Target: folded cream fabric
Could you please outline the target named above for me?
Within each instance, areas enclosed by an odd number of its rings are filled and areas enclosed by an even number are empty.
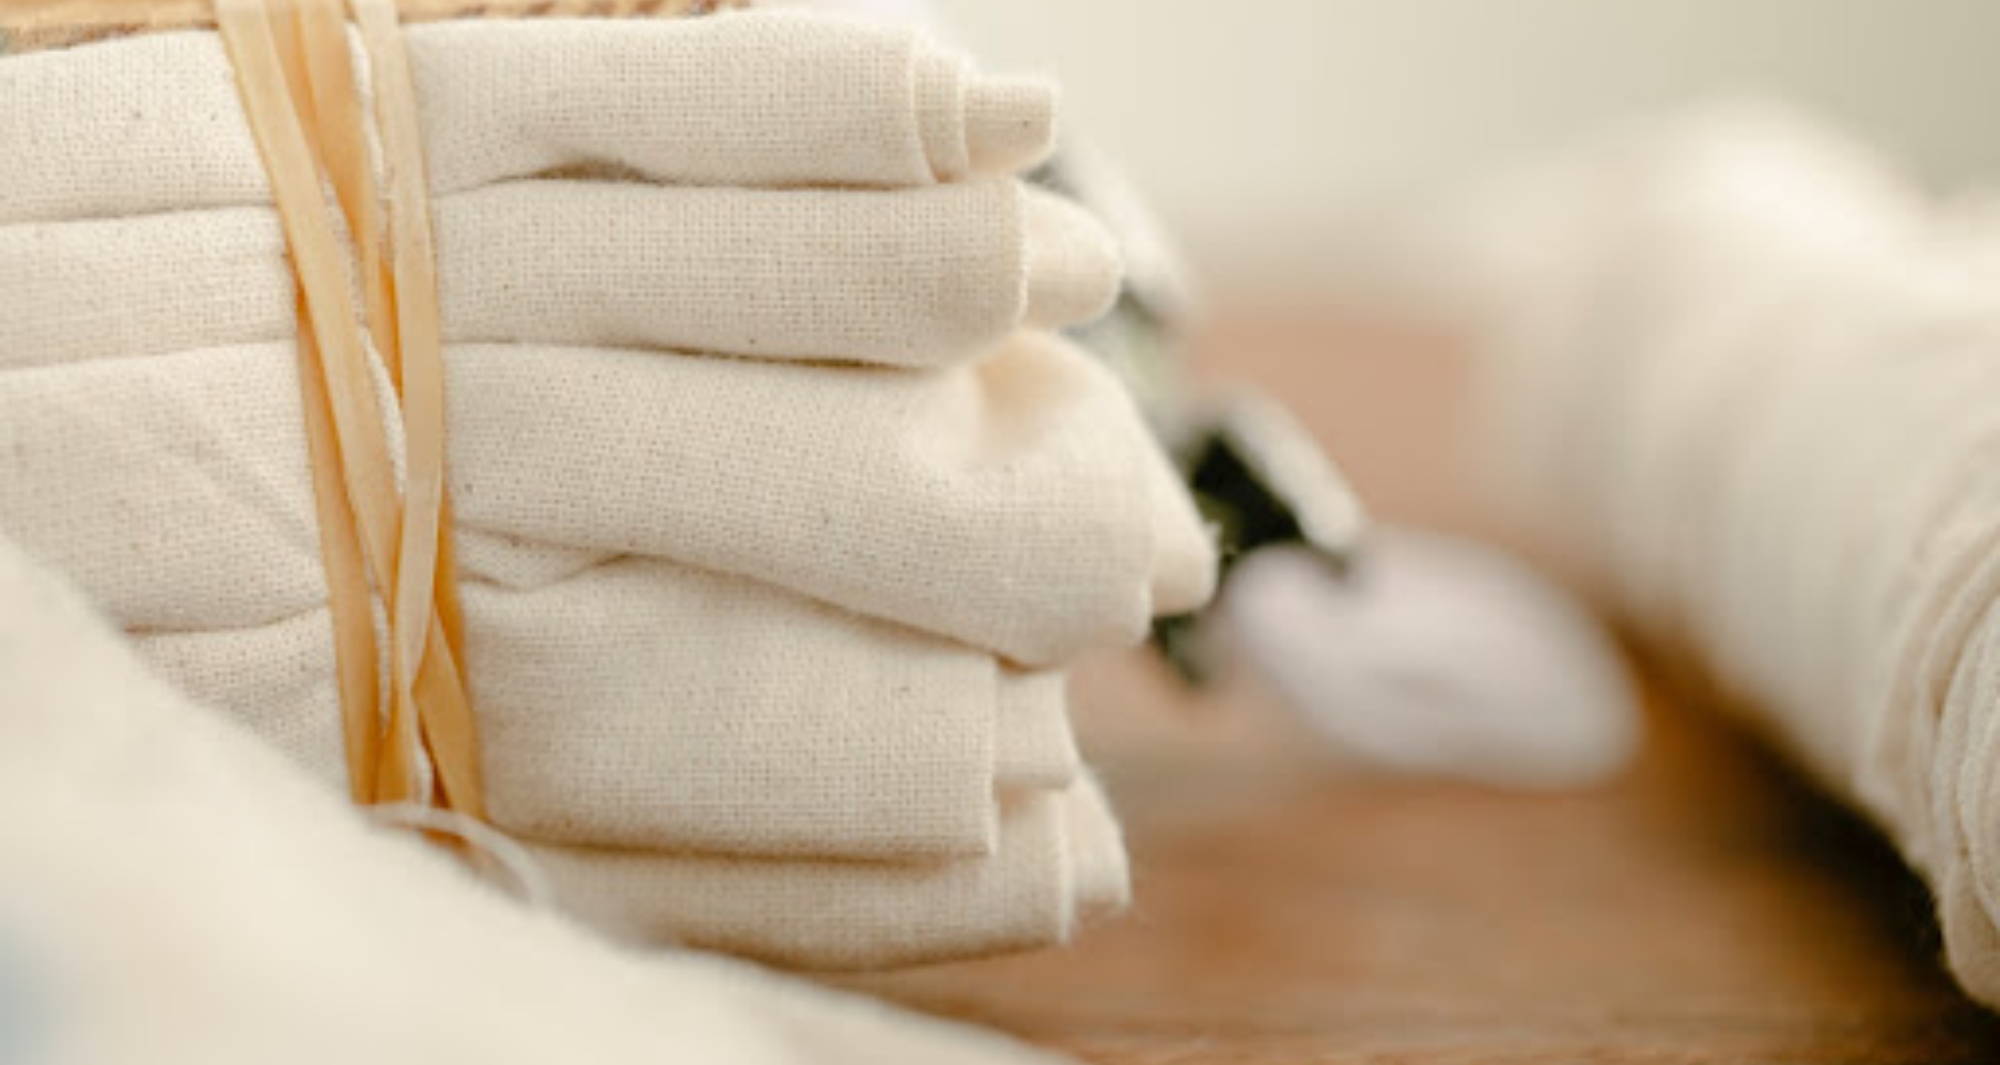
[[[1618,605],[1657,640],[1695,662],[1830,787],[1872,815],[1935,891],[1948,963],[1972,995],[2000,1005],[2000,905],[2000,605],[2000,423],[1990,398],[2000,383],[2000,304],[1993,299],[1991,244],[1862,151],[1785,115],[1757,111],[1711,116],[1523,183],[1486,239],[1504,312],[1492,320],[1491,406],[1513,488],[1540,528],[1586,563]]]
[[[448,349],[451,485],[462,526],[563,547],[658,557],[774,583],[819,600],[982,647],[1026,666],[1059,664],[1092,645],[1136,640],[1152,613],[1206,594],[1213,559],[1186,493],[1163,483],[1156,449],[1122,385],[1088,356],[1049,335],[1019,334],[984,361],[947,371],[915,373],[582,348],[468,344]],[[72,575],[120,622],[135,629],[198,630],[259,626],[318,607],[324,599],[291,345],[272,343],[18,369],[0,374],[0,439],[10,475],[0,479],[0,526],[36,555]]]
[[[692,570],[662,560],[627,557],[527,591],[472,580],[463,587],[472,690],[479,711],[491,818],[516,837],[545,841],[739,855],[916,860],[986,855],[996,849],[996,801],[1001,792],[1068,788],[1079,770],[1060,674],[1017,674],[987,653],[826,607],[753,581]],[[140,655],[193,699],[232,712],[335,788],[344,782],[344,759],[328,615],[321,609],[256,628],[135,635]]]
[[[938,48],[913,32],[794,12],[726,14],[702,19],[480,19],[413,25],[406,32],[434,191],[446,193],[570,169],[607,167],[655,182],[703,186],[912,186],[1026,169],[1046,155],[1053,141],[1054,95],[1045,83],[973,74],[964,58]],[[178,31],[8,58],[0,67],[0,145],[34,147],[0,154],[0,222],[77,219],[270,202],[268,181],[240,112],[237,88],[220,42],[213,33]]]
[[[1015,674],[959,646],[894,630],[743,581],[628,558],[525,593],[476,582],[465,587],[469,646],[494,823],[530,845],[564,909],[623,937],[687,943],[806,968],[882,967],[1064,942],[1085,919],[1122,907],[1130,895],[1122,841],[1100,790],[1079,768],[1059,674]],[[323,611],[255,632],[136,635],[136,648],[168,681],[239,718],[337,791],[342,781],[339,717]]]
[[[984,353],[1021,325],[1054,330],[1098,317],[1117,295],[1120,273],[1113,240],[1098,222],[1069,202],[1007,178],[895,190],[753,189],[581,181],[516,181],[438,198],[435,208],[445,335],[452,342],[525,342],[687,350],[790,359],[822,359],[910,365],[965,362]],[[294,284],[276,214],[270,207],[236,207],[114,218],[0,225],[0,289],[34,313],[0,318],[0,358],[30,364],[149,354],[291,338],[296,332]]]
[[[1004,810],[997,849],[990,860],[922,865],[810,861],[778,862],[538,845],[532,848],[565,908],[622,936],[646,940],[668,940],[816,969],[872,968],[982,955],[1065,942],[1081,921],[1125,906],[1131,897],[1125,852],[1115,821],[1096,784],[1086,777],[1067,790],[1019,795]]]
[[[0,869],[0,941],[8,947],[9,988],[24,995],[6,1033],[10,1049],[51,1065],[137,1065],[479,1061],[509,1063],[585,1060],[613,1065],[692,1060],[732,1065],[921,1061],[952,1065],[1028,1065],[1050,1059],[999,1039],[687,951],[639,956],[601,943],[551,915],[513,905],[407,834],[379,828],[217,713],[193,705],[147,673],[74,592],[0,540]]]
[[[409,31],[432,184],[446,345],[448,466],[488,804],[496,825],[533,846],[569,907],[622,932],[710,944],[793,964],[849,967],[907,962],[1063,940],[1081,917],[1122,902],[1127,880],[1116,822],[1080,767],[1064,709],[1062,670],[1088,648],[1138,639],[1153,614],[1193,609],[1213,591],[1215,560],[1200,518],[1119,381],[1053,332],[1103,312],[1120,285],[1112,240],[1083,210],[1008,176],[1048,151],[1053,97],[1039,84],[991,78],[904,32],[788,16],[432,24]],[[77,582],[183,694],[240,718],[327,783],[341,780],[341,717],[300,398],[293,279],[228,66],[211,34],[139,37],[0,61],[0,144],[38,145],[0,163],[0,532]],[[393,413],[388,371],[376,361],[377,395]]]

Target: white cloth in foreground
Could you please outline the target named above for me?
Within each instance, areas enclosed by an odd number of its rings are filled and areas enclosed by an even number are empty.
[[[377,827],[219,714],[193,705],[149,674],[71,589],[0,540],[0,869],[0,933],[15,999],[7,1046],[51,1065],[250,1065],[254,1063],[591,1062],[615,1065],[697,1060],[722,1065],[788,1065],[920,1061],[951,1065],[1053,1065],[1052,1059],[984,1033],[941,1023],[697,953],[636,955],[602,943],[554,916],[510,903],[407,834]]]
[[[2000,381],[2000,306],[1992,267],[1995,234],[1937,207],[1865,152],[1781,113],[1742,111],[1707,117],[1522,181],[1476,249],[1493,268],[1490,405],[1517,501],[1658,642],[1694,662],[1832,788],[1874,817],[1935,891],[1950,968],[1973,996],[2000,1006],[2000,636],[2000,419],[1991,400]]]
[[[1120,284],[1111,238],[1085,211],[1008,176],[1048,152],[1054,104],[1045,86],[985,76],[908,33],[791,15],[697,20],[477,21],[410,29],[433,182],[447,349],[450,478],[465,587],[469,667],[492,817],[546,862],[566,904],[603,925],[811,966],[890,964],[1061,941],[1082,918],[1125,900],[1125,862],[1114,819],[1079,764],[1064,705],[1062,670],[1089,648],[1138,639],[1152,616],[1201,604],[1215,581],[1208,536],[1121,384],[1053,332],[1103,312]],[[0,60],[0,145],[37,145],[0,161],[0,531],[80,585],[184,695],[239,716],[330,784],[340,781],[340,719],[297,376],[291,279],[227,66],[211,34],[179,32]]]

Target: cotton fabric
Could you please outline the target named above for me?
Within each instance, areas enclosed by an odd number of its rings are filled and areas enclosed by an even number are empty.
[[[1053,1060],[995,1036],[934,1021],[692,952],[636,954],[607,945],[548,912],[526,909],[470,878],[442,853],[406,833],[377,827],[221,714],[193,704],[149,673],[72,588],[0,539],[0,817],[0,929],[18,987],[38,997],[40,1026],[9,1034],[51,1065],[302,1063],[586,1060],[609,1063],[694,1059],[730,1065],[898,1061],[1030,1065]]]
[[[1094,782],[1086,780],[1069,789],[1020,795],[1002,809],[998,845],[989,861],[918,865],[843,862],[770,862],[602,849],[537,846],[533,849],[563,905],[593,922],[643,940],[669,935],[686,944],[824,970],[860,969],[1020,950],[1066,940],[1083,921],[1123,908],[1130,900],[1129,871],[1116,823]]]
[[[1993,473],[2000,428],[1988,398],[2000,376],[2000,312],[1990,285],[1990,232],[1926,199],[1867,151],[1782,113],[1759,109],[1700,118],[1522,181],[1479,247],[1515,281],[1491,288],[1509,309],[1492,318],[1490,409],[1513,489],[1552,542],[1563,544],[1639,627],[1700,671],[1831,788],[1877,821],[1935,892],[1948,964],[1973,996],[2000,1005],[2000,818],[1994,800],[2000,700],[2000,513]]]
[[[434,205],[445,338],[454,342],[519,342],[684,350],[770,358],[917,365],[971,362],[1022,326],[1053,331],[1098,317],[1116,297],[1120,273],[1113,240],[1091,216],[1070,203],[1009,178],[898,190],[768,190],[582,181],[518,181],[442,197]],[[36,313],[0,322],[0,351],[21,364],[129,356],[292,338],[295,328],[293,282],[275,210],[239,206],[94,220],[0,225],[0,284]]]
[[[1079,770],[1060,677],[1018,673],[973,648],[853,616],[753,581],[691,570],[662,560],[626,558],[532,589],[511,589],[474,579],[462,591],[493,822],[519,838],[737,855],[918,859],[984,855],[996,849],[995,795],[1012,790],[1068,788]],[[254,628],[134,636],[140,655],[192,698],[233,709],[332,787],[344,781],[344,760],[327,612],[321,609]]]
[[[406,32],[434,193],[451,193],[578,167],[604,166],[661,184],[739,187],[906,187],[1025,169],[1046,156],[1053,144],[1054,92],[1046,83],[973,74],[966,61],[907,31],[797,12],[753,12],[690,20],[476,19],[413,25]],[[8,58],[0,72],[0,144],[35,146],[0,159],[0,222],[93,218],[269,202],[268,185],[220,42],[213,33],[176,31]]]
[[[1033,667],[1063,663],[1089,647],[1138,639],[1151,615],[1206,592],[1208,547],[1184,493],[1167,494],[1152,442],[1123,387],[1088,355],[1050,335],[1021,333],[977,364],[926,374],[574,347],[463,345],[448,347],[450,484],[462,527],[606,556],[636,554],[754,578],[863,614],[951,638]],[[293,616],[325,600],[290,345],[268,343],[27,368],[0,375],[0,432],[11,473],[0,485],[0,521],[30,551],[71,574],[126,625],[142,629],[244,628]]]
[[[468,21],[409,30],[436,210],[446,346],[448,467],[468,635],[466,651],[493,821],[531,848],[569,910],[629,938],[710,945],[784,964],[862,968],[1060,942],[1086,917],[1123,905],[1129,878],[1115,820],[1079,760],[1065,711],[1063,671],[1089,649],[1139,639],[1153,614],[1192,610],[1214,590],[1214,551],[1190,500],[1117,379],[1054,332],[1102,313],[1120,286],[1112,240],[1086,212],[1011,176],[1049,150],[1054,96],[1040,83],[989,77],[910,33],[790,15],[731,16],[687,22]],[[342,748],[324,584],[300,408],[291,284],[262,171],[212,35],[181,32],[0,60],[0,146],[0,184],[18,191],[0,212],[0,532],[77,584],[181,695],[238,718],[325,785],[339,787]],[[376,361],[376,389],[396,431],[389,371]]]

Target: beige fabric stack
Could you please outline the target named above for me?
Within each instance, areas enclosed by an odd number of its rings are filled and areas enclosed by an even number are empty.
[[[1753,108],[1712,114],[1525,177],[1495,210],[1474,252],[1490,271],[1490,402],[1510,491],[1549,541],[1566,549],[1642,630],[1695,665],[1828,785],[1875,818],[1934,889],[1948,963],[1971,994],[2000,1006],[2000,566],[2000,422],[1994,399],[2000,380],[2000,229],[1933,203],[1866,152],[1775,110]]]
[[[415,25],[408,33],[430,161],[447,343],[450,471],[468,623],[468,655],[494,822],[532,848],[567,908],[615,929],[814,967],[885,965],[1062,941],[1080,918],[1126,899],[1126,872],[1115,820],[1076,756],[1061,671],[1090,647],[1136,641],[1154,613],[1191,609],[1210,594],[1214,561],[1202,526],[1119,383],[1055,333],[1108,307],[1120,279],[1111,239],[1087,213],[1011,177],[1050,149],[1054,97],[1041,83],[988,76],[909,33],[790,14],[731,14],[696,20],[483,20]],[[160,674],[196,701],[229,710],[328,782],[342,780],[339,714],[291,339],[296,328],[284,245],[219,41],[189,30],[0,60],[0,531],[78,583]]]
[[[512,904],[407,833],[380,827],[225,716],[192,704],[148,671],[70,586],[0,537],[0,810],[0,957],[5,963],[0,1044],[9,1060],[50,1065],[306,1065],[589,1062],[606,1065],[700,1062],[716,1065],[881,1065],[1054,1065],[1053,1060],[996,1036],[912,1015],[696,951],[634,952],[610,946],[552,914]]]

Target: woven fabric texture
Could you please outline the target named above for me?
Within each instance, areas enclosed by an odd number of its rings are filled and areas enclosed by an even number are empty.
[[[1048,1058],[999,1037],[917,1016],[694,951],[641,953],[608,944],[548,911],[518,905],[409,833],[380,827],[223,715],[193,704],[149,672],[74,589],[0,538],[0,799],[0,922],[46,995],[38,1029],[9,1034],[38,1039],[37,1060],[60,1065],[307,1063],[474,1061],[508,1065],[574,1060],[613,1063],[695,1060],[731,1065],[920,1061],[949,1065],[1054,1065]]]
[[[1055,332],[1105,311],[1121,281],[1112,238],[1081,208],[1014,179],[1052,145],[1055,97],[1043,83],[989,76],[911,32],[788,13],[677,20],[470,20],[419,24],[408,31],[432,179],[446,339],[449,475],[464,586],[468,659],[493,820],[541,854],[570,908],[623,934],[690,941],[804,966],[893,964],[1057,941],[1126,895],[1123,849],[1108,807],[1082,770],[1067,720],[1062,673],[1080,653],[1141,638],[1152,616],[1200,605],[1215,583],[1209,536],[1123,385]],[[238,717],[330,786],[341,780],[340,718],[299,391],[291,283],[264,176],[215,36],[193,29],[0,58],[0,143],[34,147],[0,154],[0,532],[77,583],[184,695]]]

